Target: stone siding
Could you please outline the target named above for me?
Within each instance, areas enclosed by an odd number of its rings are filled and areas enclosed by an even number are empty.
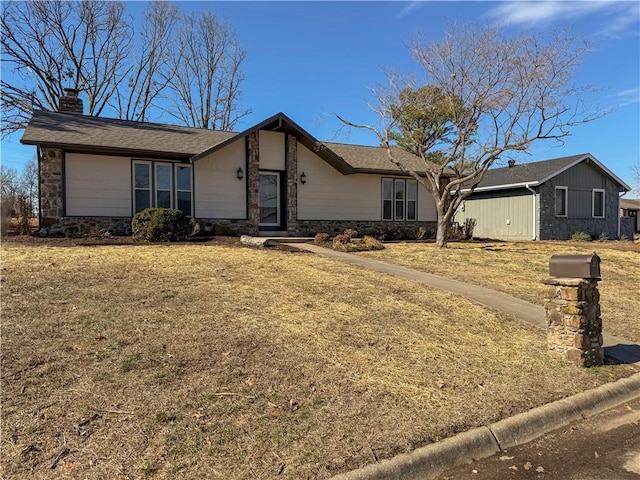
[[[585,367],[603,365],[604,356],[601,313],[599,304],[598,279],[559,278],[551,277],[544,281],[547,287],[544,304],[548,328],[547,332],[548,348],[549,353],[556,358],[568,361]]]
[[[599,218],[588,217],[582,218],[571,218],[571,204],[569,204],[569,217],[555,217],[555,190],[556,184],[552,179],[539,187],[540,200],[539,215],[540,240],[568,240],[573,233],[580,231],[597,235],[604,233],[608,235],[609,239],[618,239],[618,195],[617,186],[612,180],[607,178],[605,192],[605,218]]]
[[[48,225],[44,225],[39,229],[39,234],[47,236],[54,235],[62,235],[70,237],[74,237],[106,234],[120,236],[131,235],[132,231],[131,227],[132,217],[61,217],[54,222]]]
[[[40,223],[40,227],[51,227],[57,224],[64,215],[64,155],[61,149],[49,148],[40,148],[39,155],[39,176],[40,182],[39,191],[40,197],[39,201]]]
[[[287,184],[286,193],[287,197],[286,201],[287,211],[287,232],[291,235],[296,235],[298,227],[297,212],[298,182],[297,138],[292,135],[287,135],[285,164],[286,172],[286,180]]]
[[[355,229],[359,236],[366,235],[370,235],[384,240],[425,239],[435,238],[437,227],[437,222],[401,222],[379,221],[340,221],[319,220],[315,221],[298,221],[297,229],[291,233],[298,236],[309,237],[315,236],[318,233],[327,233],[332,236],[341,233],[346,229]]]

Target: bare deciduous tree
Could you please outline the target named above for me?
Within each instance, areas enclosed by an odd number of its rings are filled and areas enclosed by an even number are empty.
[[[5,2],[0,17],[2,32],[2,64],[15,72],[17,80],[7,80],[5,75],[0,81],[2,121],[1,126],[3,137],[24,127],[35,109],[57,111],[65,88],[74,88],[83,92],[85,99],[85,114],[100,115],[108,108],[113,108],[119,118],[141,121],[148,120],[153,111],[160,113],[164,110],[186,125],[208,128],[231,130],[241,117],[250,112],[239,109],[240,87],[244,77],[240,69],[245,55],[230,27],[211,12],[182,16],[176,7],[164,1],[155,1],[147,6],[139,38],[135,37],[132,23],[125,18],[125,8],[122,2],[40,0],[36,2]],[[170,108],[161,108],[159,100],[169,98]]]
[[[177,40],[168,81],[173,101],[172,109],[167,111],[184,124],[195,127],[223,130],[232,130],[239,119],[248,114],[250,110],[241,110],[238,105],[241,92],[240,87],[244,77],[240,69],[245,55],[229,25],[222,21],[212,12],[201,14],[191,14],[184,17],[178,29]]]
[[[124,18],[124,5],[119,2],[61,2],[53,0],[44,0],[36,2],[5,2],[0,19],[2,30],[2,63],[12,68],[20,79],[19,83],[10,83],[3,78],[1,82],[2,98],[2,133],[6,135],[24,127],[34,109],[57,110],[59,98],[67,86],[83,91],[87,98],[86,104],[89,115],[100,115],[123,79],[124,62],[129,51],[132,31]]]
[[[124,74],[126,85],[116,91],[115,98],[113,103],[119,118],[138,121],[148,120],[149,114],[156,100],[162,93],[172,76],[173,71],[168,71],[172,42],[171,37],[179,15],[178,8],[165,1],[155,0],[146,7],[140,41],[135,43],[133,55],[134,59]]]
[[[640,198],[640,159],[637,159],[631,166],[631,170],[633,182],[633,186],[635,190],[636,194],[636,196]]]
[[[371,107],[381,120],[381,126],[357,124],[341,118],[347,125],[371,130],[387,150],[390,162],[412,176],[433,195],[438,217],[436,245],[445,248],[447,230],[461,202],[470,195],[496,160],[521,152],[526,153],[533,143],[544,139],[562,142],[571,127],[593,120],[603,113],[596,108],[590,108],[582,103],[582,97],[589,87],[572,85],[575,70],[589,47],[580,39],[564,32],[542,36],[521,34],[509,37],[500,29],[472,26],[452,26],[441,42],[428,43],[419,36],[410,47],[411,54],[425,72],[424,85],[429,87],[428,95],[390,74],[390,85],[375,91],[377,104]],[[397,143],[421,156],[424,161],[424,173],[412,170],[398,159],[391,147]],[[406,113],[416,114],[432,120],[426,124],[426,135],[415,135],[415,125],[407,121]]]

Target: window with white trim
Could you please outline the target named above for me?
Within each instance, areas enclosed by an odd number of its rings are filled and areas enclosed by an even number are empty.
[[[567,217],[568,205],[568,187],[564,186],[555,186],[555,216],[560,217]]]
[[[592,189],[592,216],[596,218],[605,218],[605,189]]]
[[[136,160],[133,164],[132,172],[133,178],[133,214],[149,207],[174,208],[180,210],[187,216],[193,216],[193,183],[192,166],[187,164]]]
[[[403,220],[414,221],[417,219],[417,181],[412,179],[404,179],[382,178],[382,219],[386,220],[405,221]]]

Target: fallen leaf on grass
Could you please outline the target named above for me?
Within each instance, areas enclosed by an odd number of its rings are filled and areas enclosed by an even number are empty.
[[[245,383],[250,386],[253,386],[254,382],[253,378],[250,377],[245,380]]]
[[[529,471],[532,467],[533,466],[530,462],[526,462],[523,467],[526,471]]]
[[[441,389],[445,386],[445,382],[441,379],[438,379],[435,383],[438,388]]]
[[[545,471],[545,469],[541,466],[539,466],[536,468],[536,472],[539,473],[544,473]]]
[[[229,351],[225,352],[222,352],[222,355],[225,356],[229,356],[231,352]]]
[[[500,457],[499,456],[499,460],[503,461],[510,460],[514,458],[513,456],[508,456],[504,455]]]
[[[272,410],[271,414],[274,416],[278,416],[280,412],[279,411],[278,409],[273,409],[275,410]]]
[[[599,458],[599,455],[597,451],[595,451],[594,454],[594,456],[596,459]]]
[[[519,470],[517,469],[519,468],[515,465],[513,465],[508,468],[515,471]]]

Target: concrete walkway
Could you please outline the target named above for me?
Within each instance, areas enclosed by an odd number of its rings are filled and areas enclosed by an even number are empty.
[[[478,304],[507,314],[541,328],[546,329],[545,313],[543,307],[515,298],[507,294],[480,286],[472,285],[448,278],[435,275],[357,255],[332,250],[309,243],[296,243],[282,242],[287,246],[311,252],[320,256],[406,279],[434,288],[451,292],[464,297]],[[640,345],[625,340],[611,335],[604,335],[605,356],[615,361],[640,366]]]

